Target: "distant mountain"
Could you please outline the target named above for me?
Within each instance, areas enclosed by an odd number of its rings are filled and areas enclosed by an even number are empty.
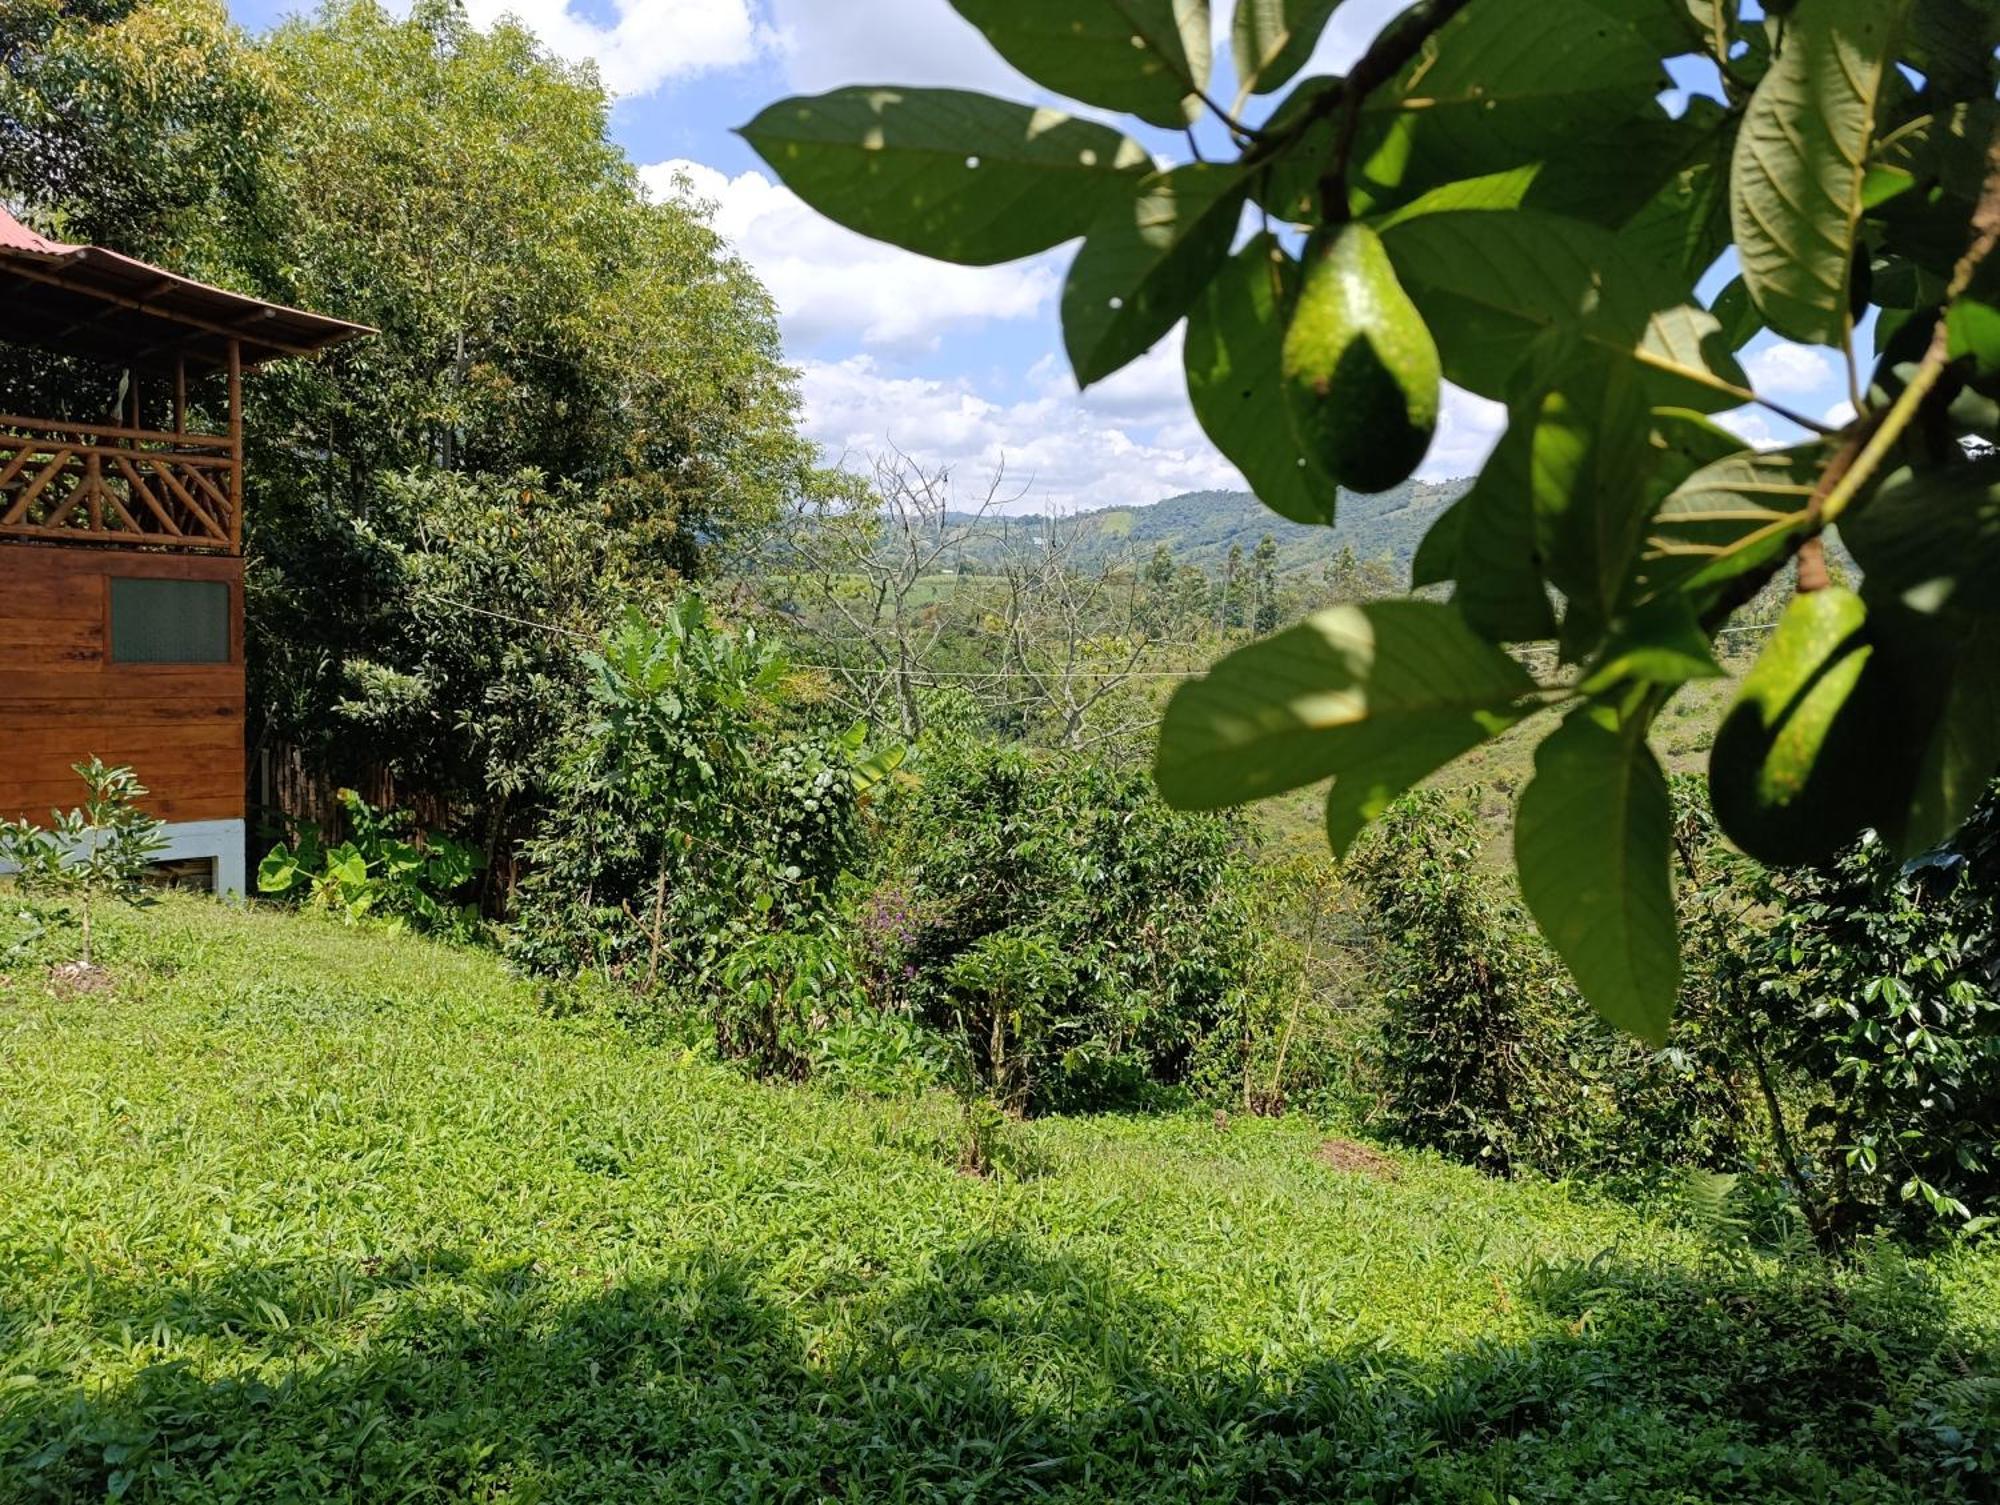
[[[1429,525],[1471,486],[1468,480],[1437,483],[1410,482],[1382,495],[1341,494],[1334,528],[1312,527],[1290,522],[1264,508],[1250,492],[1211,491],[1182,494],[1148,506],[1108,508],[1063,517],[1057,525],[1065,531],[1078,530],[1077,563],[1090,568],[1119,557],[1143,565],[1161,542],[1170,546],[1176,563],[1218,572],[1235,544],[1248,556],[1267,532],[1278,546],[1280,575],[1317,570],[1349,546],[1361,560],[1386,559],[1404,571]],[[1041,515],[982,519],[964,554],[973,567],[996,562],[1003,535],[1022,542],[1048,529],[1049,520]]]

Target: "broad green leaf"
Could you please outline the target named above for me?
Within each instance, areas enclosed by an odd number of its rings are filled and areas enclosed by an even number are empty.
[[[1609,710],[1589,705],[1572,714],[1537,750],[1534,777],[1520,796],[1514,846],[1523,894],[1531,913],[1589,1001],[1607,1021],[1656,1045],[1663,1044],[1679,993],[1680,959],[1671,872],[1671,809],[1665,778],[1637,727],[1619,727]]]
[[[1541,400],[1536,411],[1529,480],[1537,553],[1544,560],[1548,580],[1565,598],[1562,640],[1565,656],[1576,658],[1596,646],[1615,612],[1654,500],[1647,492],[1647,469],[1654,456],[1648,442],[1652,420],[1642,396],[1640,378],[1631,363],[1598,358],[1572,365]]]
[[[1252,195],[1275,218],[1303,224],[1318,222],[1320,205],[1319,182],[1337,138],[1337,124],[1333,115],[1320,114],[1285,150],[1260,162],[1252,180]],[[1341,86],[1338,78],[1316,75],[1300,81],[1271,114],[1263,129],[1272,136],[1282,135],[1300,116],[1314,109],[1321,96]]]
[[[1669,56],[1686,51],[1689,37],[1687,23],[1675,13],[1674,0],[1586,0],[1587,4],[1605,19],[1630,28],[1636,32],[1657,57]]]
[[[1620,684],[1633,681],[1659,686],[1674,686],[1698,679],[1722,677],[1725,672],[1714,658],[1712,646],[1689,603],[1682,597],[1666,597],[1642,607],[1617,623],[1578,688],[1586,695],[1599,695]]]
[[[1657,505],[1694,474],[1703,468],[1742,453],[1742,438],[1701,414],[1689,410],[1666,407],[1653,410],[1651,441],[1658,457],[1649,471]]]
[[[1461,512],[1451,575],[1458,581],[1453,599],[1469,625],[1494,642],[1521,642],[1553,637],[1556,623],[1536,539],[1533,476],[1539,404],[1529,404],[1511,413],[1508,427],[1470,492],[1453,509]]]
[[[1232,25],[1231,46],[1237,72],[1244,93],[1267,94],[1287,83],[1307,61],[1340,0],[1238,0]]]
[[[1903,856],[1912,856],[1937,846],[1964,822],[2000,767],[2000,624],[1990,616],[1964,623],[1942,710],[1923,749],[1905,819],[1894,835]]]
[[[1134,114],[1154,125],[1177,129],[1191,119],[1190,97],[1208,86],[1212,48],[1208,0],[950,0],[956,10],[1015,68],[1053,91],[1093,105]]]
[[[1428,40],[1401,76],[1363,102],[1357,158],[1365,174],[1422,188],[1540,159],[1613,130],[1653,106],[1653,95],[1666,81],[1658,52],[1628,21],[1607,13],[1606,0],[1536,0],[1530,5],[1468,5]],[[1408,143],[1390,148],[1403,161],[1400,175],[1390,180],[1376,154],[1406,128]]]
[[[1740,276],[1731,280],[1716,297],[1711,310],[1722,326],[1724,339],[1732,351],[1741,351],[1765,326]]]
[[[1454,579],[1468,515],[1467,496],[1461,496],[1435,519],[1420,542],[1412,561],[1412,590],[1449,582]]]
[[[1642,597],[1670,590],[1690,592],[1708,589],[1771,560],[1809,523],[1808,505],[1827,457],[1826,445],[1818,442],[1771,452],[1744,451],[1701,468],[1670,494],[1653,519],[1641,552],[1640,579]]]
[[[1618,225],[1621,245],[1634,257],[1664,268],[1685,287],[1696,283],[1730,246],[1732,236],[1729,213],[1729,166],[1737,123],[1734,117],[1723,117],[1706,130],[1690,131],[1700,142],[1674,168],[1649,199]]]
[[[1731,50],[1738,11],[1737,0],[1685,0],[1685,8],[1705,52],[1719,62],[1726,60]]]
[[[1908,29],[1907,57],[1926,76],[1932,90],[1951,100],[1992,99],[1995,87],[1996,49],[2000,49],[2000,8],[1983,0],[1913,0]]]
[[[1240,172],[1219,165],[1190,164],[1151,176],[1131,200],[1114,205],[1095,221],[1069,272],[1062,299],[1063,336],[1079,385],[1088,387],[1148,351],[1186,312],[1228,256],[1247,188]]]
[[[1928,612],[1951,606],[1984,613],[2000,611],[2000,459],[1938,465],[1921,471],[1904,468],[1891,475],[1865,504],[1843,517],[1839,534],[1864,570],[1871,593],[1893,594],[1915,609]]]
[[[1981,377],[2000,373],[2000,265],[1990,255],[1976,271],[1972,285],[1953,301],[1947,315],[1948,357],[1954,360],[1970,357]]]
[[[803,201],[849,229],[944,261],[984,266],[1028,255],[1083,234],[1107,208],[1129,200],[1153,164],[1144,149],[1112,129],[1055,112],[956,90],[849,88],[816,97],[787,99],[765,109],[740,133]]]
[[[1781,50],[1750,101],[1736,145],[1732,168],[1732,224],[1746,286],[1770,327],[1794,341],[1842,345],[1849,326],[1849,290],[1876,110],[1890,75],[1897,32],[1907,0],[1808,0],[1788,18]]]
[[[1512,722],[1535,683],[1515,661],[1471,632],[1451,607],[1431,602],[1396,600],[1326,609],[1287,630],[1238,650],[1176,691],[1163,720],[1155,773],[1162,796],[1180,808],[1212,809],[1265,797],[1353,770],[1373,787],[1426,749],[1434,767]]]
[[[1572,337],[1637,365],[1646,378],[1649,401],[1714,412],[1742,404],[1746,397],[1742,370],[1720,336],[1720,324],[1704,310],[1682,304],[1671,278],[1624,253],[1615,233],[1574,220],[1526,209],[1507,211],[1451,210],[1395,223],[1382,234],[1399,276],[1437,339],[1448,379],[1484,396],[1504,400],[1520,361],[1546,336]]]
[[[1336,485],[1307,460],[1296,441],[1284,402],[1280,361],[1290,305],[1297,291],[1301,270],[1272,235],[1260,233],[1213,277],[1190,311],[1184,355],[1188,393],[1196,417],[1213,443],[1242,473],[1261,502],[1293,522],[1328,525],[1334,520]]]
[[[1401,796],[1421,781],[1519,720],[1524,713],[1517,710],[1491,713],[1491,721],[1467,717],[1455,725],[1440,724],[1415,734],[1396,738],[1373,738],[1352,750],[1328,789],[1324,819],[1330,846],[1336,856],[1345,856],[1360,832]]]

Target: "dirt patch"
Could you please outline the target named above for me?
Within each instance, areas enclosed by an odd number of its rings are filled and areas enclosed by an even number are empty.
[[[1319,1149],[1318,1158],[1332,1169],[1345,1173],[1368,1175],[1380,1180],[1392,1182],[1400,1179],[1400,1167],[1391,1157],[1369,1146],[1347,1139],[1327,1139]]]
[[[80,962],[73,962],[52,967],[49,974],[49,988],[60,997],[103,992],[111,988],[114,980],[111,973],[104,968]]]

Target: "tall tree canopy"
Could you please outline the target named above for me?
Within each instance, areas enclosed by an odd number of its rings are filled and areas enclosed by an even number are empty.
[[[812,478],[812,451],[796,430],[797,397],[768,295],[695,210],[650,200],[608,130],[609,100],[592,69],[559,61],[519,26],[473,29],[458,6],[426,0],[406,20],[357,0],[248,38],[212,0],[0,0],[0,194],[45,230],[126,250],[255,294],[376,325],[381,333],[320,360],[267,367],[253,386],[249,468],[253,702],[267,735],[306,745],[330,774],[348,774],[358,753],[401,770],[407,785],[475,805],[525,776],[524,723],[568,693],[565,643],[510,629],[472,609],[596,629],[613,599],[707,570],[718,551],[776,517]],[[71,384],[46,402],[73,407],[78,383],[99,382],[107,405],[117,377],[18,365],[15,383]]]

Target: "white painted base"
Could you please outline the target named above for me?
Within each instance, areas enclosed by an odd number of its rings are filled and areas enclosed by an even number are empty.
[[[246,892],[245,827],[242,820],[217,820],[164,824],[159,832],[166,845],[155,854],[156,862],[212,859],[215,875],[214,891],[217,895],[241,898]],[[11,866],[0,862],[0,876],[12,872]]]
[[[163,826],[161,833],[167,844],[155,860],[170,861],[211,858],[215,866],[215,894],[242,898],[246,891],[245,826],[242,820],[208,821],[172,823]]]

